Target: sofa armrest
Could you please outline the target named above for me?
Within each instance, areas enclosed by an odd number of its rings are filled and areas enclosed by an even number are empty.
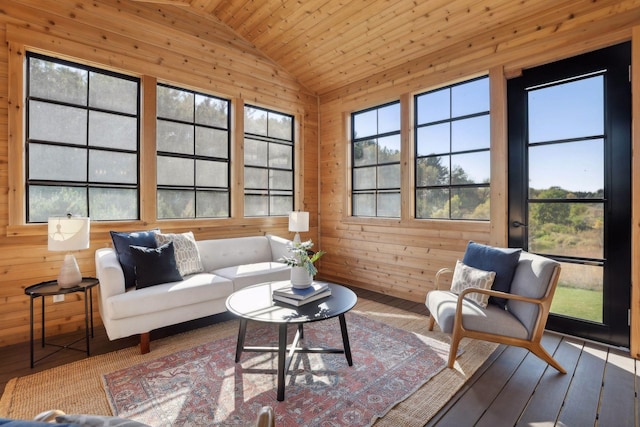
[[[97,277],[100,283],[100,298],[104,300],[112,296],[125,293],[125,282],[123,270],[117,258],[117,254],[113,248],[102,248],[95,251],[95,260]]]
[[[289,248],[293,245],[292,241],[282,238],[278,236],[267,234],[266,236],[268,239],[270,244],[272,255],[272,261],[276,261],[281,262],[283,257],[291,255]]]

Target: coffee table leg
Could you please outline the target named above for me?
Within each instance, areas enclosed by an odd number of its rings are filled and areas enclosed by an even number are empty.
[[[286,358],[287,336],[287,327],[286,323],[284,323],[279,325],[279,334],[278,353],[277,384],[277,401],[284,401],[285,391],[285,368]]]
[[[247,324],[247,320],[241,318],[240,320],[236,351],[235,362],[238,363],[240,359],[244,346],[245,337]]]
[[[346,322],[344,314],[340,314],[339,319],[341,330],[345,355],[349,366],[353,364],[347,329]]]

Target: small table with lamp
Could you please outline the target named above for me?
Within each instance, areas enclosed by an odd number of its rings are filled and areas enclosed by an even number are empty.
[[[90,357],[89,325],[92,338],[94,335],[93,309],[92,289],[100,283],[96,278],[86,277],[82,279],[81,283],[73,287],[65,288],[61,288],[58,284],[57,280],[46,281],[30,286],[25,289],[25,294],[30,296],[30,365],[32,369],[35,363],[64,349],[70,349],[80,351],[85,351],[85,349],[76,348],[71,346],[84,339],[86,341],[86,354]],[[83,338],[80,338],[66,345],[61,345],[45,342],[45,296],[52,296],[69,294],[78,292],[84,292],[85,318],[85,333]],[[42,298],[41,313],[41,343],[43,348],[47,345],[59,347],[58,349],[44,356],[37,360],[34,360],[34,300],[37,298]]]

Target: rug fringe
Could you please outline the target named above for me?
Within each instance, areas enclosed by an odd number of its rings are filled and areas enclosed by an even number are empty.
[[[105,396],[104,396],[108,403],[111,411],[111,415],[113,416],[117,416],[118,414],[117,408],[114,405],[111,398],[110,397],[110,392],[108,384],[105,377],[102,375],[100,376],[103,389]]]
[[[9,410],[11,406],[14,393],[18,378],[17,377],[9,380],[5,386],[4,392],[0,400],[0,414],[4,417],[9,416]]]

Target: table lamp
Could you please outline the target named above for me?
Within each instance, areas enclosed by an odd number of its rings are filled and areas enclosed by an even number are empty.
[[[293,242],[296,243],[301,243],[299,232],[307,232],[309,229],[309,212],[294,211],[289,213],[289,222],[288,227],[289,231],[296,233]]]
[[[62,251],[69,252],[89,248],[90,238],[90,218],[86,217],[73,217],[70,213],[65,217],[52,217],[48,219],[48,251]],[[57,280],[59,287],[64,288],[71,288],[76,286],[81,283],[82,277],[76,260],[73,254],[67,252],[62,265]]]

